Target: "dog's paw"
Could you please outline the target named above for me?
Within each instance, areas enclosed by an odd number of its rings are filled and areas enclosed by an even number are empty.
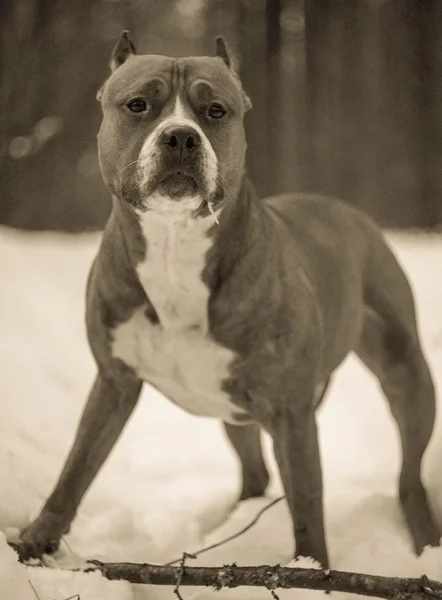
[[[67,528],[61,516],[48,512],[42,512],[40,516],[20,533],[20,538],[9,542],[10,546],[18,553],[20,561],[27,561],[34,558],[41,558],[43,554],[53,554],[58,548],[62,535],[66,532]]]
[[[269,482],[269,475],[266,468],[264,467],[258,471],[251,473],[244,472],[240,500],[245,500],[251,498],[259,497],[264,495]]]

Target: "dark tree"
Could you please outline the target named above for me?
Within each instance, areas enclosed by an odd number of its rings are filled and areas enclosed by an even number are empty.
[[[293,190],[308,190],[342,197],[371,213],[383,226],[434,226],[442,222],[442,0],[208,0],[204,3],[152,0],[146,2],[91,0],[3,0],[0,4],[0,223],[26,228],[76,231],[103,226],[110,207],[109,196],[100,178],[96,151],[96,139],[101,113],[94,95],[108,73],[108,56],[122,28],[128,28],[140,51],[174,55],[213,54],[215,35],[223,35],[239,57],[240,74],[254,107],[245,118],[248,146],[247,167],[260,195]]]
[[[435,107],[441,96],[441,7],[437,0],[422,2],[415,0],[361,0],[357,2],[310,0],[306,3],[307,84],[308,88],[309,151],[311,168],[310,189],[340,196],[370,212],[382,225],[399,226],[431,226],[441,222],[441,185],[442,117]]]
[[[1,190],[0,221],[18,227],[37,229],[61,229],[74,231],[101,225],[109,209],[109,201],[99,175],[96,154],[96,137],[99,121],[99,108],[94,96],[105,75],[110,44],[118,32],[118,26],[97,10],[97,4],[88,0],[21,1],[5,0],[0,4],[0,55],[2,76],[0,109],[1,129]]]

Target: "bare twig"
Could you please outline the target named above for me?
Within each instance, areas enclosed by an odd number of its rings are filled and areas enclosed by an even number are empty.
[[[219,542],[203,548],[194,554],[183,553],[182,557],[163,566],[144,563],[105,563],[94,560],[88,562],[91,566],[84,571],[100,571],[108,580],[124,580],[132,583],[174,586],[174,592],[179,600],[183,600],[180,591],[180,586],[212,586],[216,591],[224,587],[233,588],[241,586],[265,587],[269,590],[274,600],[279,600],[275,590],[279,588],[286,589],[296,588],[325,591],[327,593],[334,591],[394,600],[429,600],[434,597],[442,600],[442,582],[431,580],[424,574],[419,578],[404,578],[379,576],[341,571],[284,567],[267,565],[238,567],[235,563],[218,567],[185,567],[186,558],[195,558],[199,555],[236,538],[252,527],[259,519],[263,513],[285,497],[281,496],[268,504],[258,512],[254,519],[240,531]],[[69,600],[79,600],[80,596],[72,596]],[[176,562],[180,563],[178,567],[171,566]],[[35,589],[29,581],[37,596]]]
[[[179,590],[184,573],[185,565],[185,561],[187,558],[191,558],[195,559],[196,557],[195,555],[184,552],[183,553],[182,558],[181,560],[175,587],[174,592],[179,600],[184,600],[181,595]]]
[[[28,577],[28,582],[32,589],[34,593],[34,594],[38,600],[40,600],[40,596],[39,596],[35,587],[30,579]]]
[[[273,500],[266,505],[257,513],[252,521],[242,529],[236,533],[218,542],[205,547],[193,553],[194,556],[196,557],[208,551],[225,544],[242,535],[257,523],[260,518],[266,511],[285,498],[285,494]],[[169,562],[163,566],[170,566],[181,561],[182,557]]]
[[[28,581],[35,595],[38,600],[41,600],[40,596],[39,596],[35,587],[29,578],[28,577]],[[65,599],[66,600],[81,600],[81,598],[79,594],[75,594]]]
[[[316,590],[342,592],[393,600],[428,600],[432,598],[442,599],[442,582],[430,580],[425,576],[418,578],[410,578],[388,577],[340,571],[284,567],[278,566],[249,566],[239,567],[234,564],[221,567],[185,567],[187,568],[131,563],[104,563],[97,561],[92,561],[90,570],[97,570],[110,580],[125,580],[131,583],[141,583],[153,585],[176,585],[179,580],[179,586],[210,586],[218,590],[224,587],[232,588],[242,586],[261,586],[273,591],[278,588],[287,589],[296,588]]]

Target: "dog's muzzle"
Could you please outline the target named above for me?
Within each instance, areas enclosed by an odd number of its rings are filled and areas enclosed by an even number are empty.
[[[159,178],[162,171],[165,175],[158,187],[161,193],[175,199],[185,196],[194,196],[201,192],[204,187],[204,174],[202,173],[201,136],[195,129],[187,126],[170,126],[163,131],[159,142],[162,147],[162,156],[160,160],[160,167]]]
[[[159,193],[163,196],[178,201],[182,198],[199,197],[209,200],[215,194],[218,168],[217,157],[207,137],[197,123],[186,118],[180,119],[174,118],[167,120],[147,138],[140,152],[137,166],[139,184],[141,195],[147,199],[155,193]]]

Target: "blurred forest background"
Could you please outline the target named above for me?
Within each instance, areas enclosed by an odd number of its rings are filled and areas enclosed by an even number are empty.
[[[110,197],[100,177],[96,153],[96,138],[101,112],[95,94],[108,74],[108,58],[122,28],[128,29],[140,52],[173,55],[214,54],[214,36],[222,34],[238,56],[244,87],[255,105],[245,118],[248,138],[248,169],[260,195],[283,191],[315,191],[339,196],[371,213],[383,227],[440,227],[442,223],[442,0],[0,0],[0,178],[0,222],[19,228],[76,231],[102,228],[110,209]]]

